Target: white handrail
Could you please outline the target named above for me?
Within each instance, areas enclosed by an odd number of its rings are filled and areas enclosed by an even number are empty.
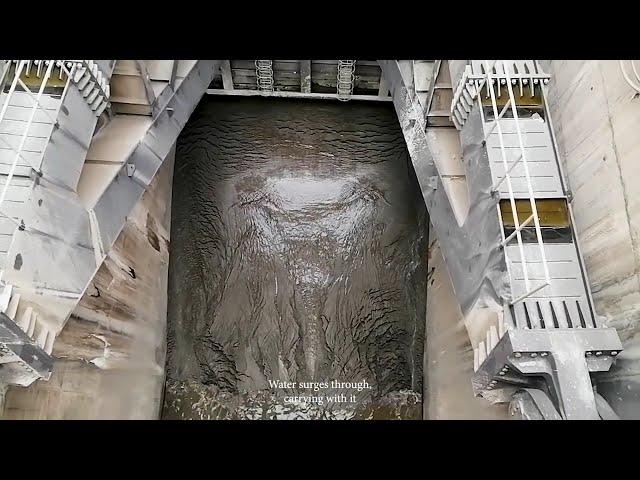
[[[536,235],[547,284],[550,284],[550,277],[544,247],[535,198],[529,172],[528,163],[526,158],[524,145],[518,117],[509,69],[505,68],[505,75],[507,82],[507,88],[510,98],[513,117],[519,143],[529,196],[530,203],[534,219]]]
[[[512,240],[516,233],[520,231],[534,220],[534,216],[533,214],[530,216],[515,229],[508,237],[503,240],[502,245],[505,246]]]
[[[18,78],[18,81],[23,89],[35,103],[35,107],[41,107],[42,111],[49,119],[52,123],[56,123],[56,119],[47,111],[45,106],[40,103],[41,93],[40,91],[37,97],[22,80]],[[43,86],[46,85],[46,81],[42,82],[41,87],[43,90]],[[48,68],[47,73],[50,73],[51,63]],[[48,82],[48,76],[47,79]]]
[[[542,237],[537,208],[527,161],[512,84],[509,68],[506,61],[502,61],[504,80],[501,84],[507,88],[509,99],[499,113],[494,88],[494,80],[500,86],[500,80],[496,74],[495,78],[491,73],[492,69],[485,60],[486,79],[485,84],[491,99],[494,118],[494,122],[489,133],[485,136],[486,140],[495,128],[497,130],[501,152],[502,160],[505,172],[503,177],[491,190],[496,191],[506,178],[507,183],[515,230],[503,240],[502,245],[505,246],[516,236],[520,253],[526,292],[511,302],[512,305],[530,296],[550,284],[550,277]],[[521,234],[521,230],[532,222],[533,220],[536,233],[536,239],[539,247],[545,278],[544,284],[531,288]],[[520,223],[516,206],[511,179],[511,172],[518,163],[522,162],[532,214],[524,222]],[[503,135],[500,120],[509,107],[511,107],[520,151],[520,156],[509,166],[507,161]],[[479,103],[482,109],[481,95],[478,95]]]
[[[3,188],[0,194],[0,207],[4,201],[10,183],[12,179],[21,153],[29,133],[32,124],[39,106],[41,106],[40,101],[43,92],[50,77],[54,64],[54,60],[51,60],[39,89],[38,94],[31,109],[29,119],[25,127],[19,146],[8,174]],[[15,80],[21,83],[22,87],[31,94],[32,93],[28,87],[19,79],[19,75],[16,75]],[[4,107],[7,107],[10,102],[10,96],[8,96]],[[7,111],[3,108],[3,113]]]
[[[491,189],[492,193],[494,193],[498,191],[501,185],[507,177],[507,175],[505,174]],[[512,171],[519,163],[522,159],[522,158],[521,154],[512,164],[509,168],[506,173],[508,174],[510,174]]]
[[[526,265],[524,249],[520,231],[520,227],[510,174],[508,172],[508,165],[502,130],[498,116],[498,109],[495,94],[493,87],[493,80],[489,66],[486,60],[485,61],[487,79],[485,83],[490,94],[495,120],[495,127],[497,130],[500,146],[502,159],[506,176],[510,202],[514,221],[515,231],[522,261],[523,271],[526,291],[530,289],[528,274]],[[481,95],[477,95],[480,107],[482,109],[482,104]]]
[[[511,100],[507,101],[497,117],[495,119],[492,126],[487,134],[485,134],[485,140],[487,140],[492,133],[495,128],[497,124],[497,121],[501,119],[504,115],[508,109],[510,105],[510,101]]]
[[[25,61],[20,61],[18,65],[16,66],[13,80],[9,90],[7,93],[6,100],[0,112],[0,122],[2,122],[6,113],[9,104],[9,100],[15,90],[18,82],[18,78],[21,74],[25,63]]]

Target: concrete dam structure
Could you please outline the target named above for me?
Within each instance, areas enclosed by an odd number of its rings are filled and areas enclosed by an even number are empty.
[[[640,149],[640,79],[636,62],[500,60],[0,60],[0,419],[640,419],[640,255],[638,251],[640,190],[634,183]]]

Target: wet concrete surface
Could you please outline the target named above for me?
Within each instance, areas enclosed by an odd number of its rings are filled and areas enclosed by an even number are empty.
[[[428,218],[392,105],[386,104],[335,103],[278,99],[205,97],[178,139],[174,180],[170,257],[167,379],[163,418],[421,418],[422,367]],[[330,382],[365,382],[367,388],[337,387]],[[286,388],[274,387],[273,381],[290,382]]]

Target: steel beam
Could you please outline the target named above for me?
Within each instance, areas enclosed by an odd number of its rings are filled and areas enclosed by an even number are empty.
[[[231,68],[230,60],[221,60],[220,67],[223,82],[223,86],[225,90],[234,90],[234,85]]]
[[[282,98],[303,98],[321,100],[339,100],[338,94],[330,93],[309,93],[290,91],[279,91],[267,92],[258,90],[238,89],[231,91],[223,89],[208,89],[205,93],[212,95],[250,96],[256,96]],[[382,97],[375,95],[352,95],[349,100],[374,101],[392,102],[392,97]]]
[[[600,419],[590,377],[591,373],[608,371],[616,357],[623,348],[615,328],[575,328],[573,329],[554,329],[508,330],[476,372],[472,380],[475,396],[483,396],[490,400],[509,398],[499,390],[513,391],[518,388],[534,385],[537,377],[543,379],[555,398],[555,403],[563,418],[568,420],[581,419]]]
[[[311,60],[300,60],[300,73],[301,93],[305,93],[307,94],[311,93]]]
[[[41,348],[8,316],[0,312],[0,383],[13,384],[28,386],[37,378],[49,379],[53,368],[54,359]]]

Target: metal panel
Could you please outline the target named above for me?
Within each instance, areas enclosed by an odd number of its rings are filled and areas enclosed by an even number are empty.
[[[538,198],[552,198],[563,197],[564,193],[560,179],[560,175],[552,143],[552,139],[546,123],[543,119],[528,118],[519,120],[527,161],[530,165],[530,176],[534,195]],[[496,184],[503,178],[505,169],[502,159],[499,137],[497,132],[493,130],[486,142],[494,184]],[[508,118],[501,118],[500,123],[503,134],[503,139],[507,157],[507,162],[512,163],[520,158],[520,149],[516,133],[515,120]],[[512,172],[514,188],[514,198],[529,198],[528,191],[524,178],[524,167],[520,163]],[[508,187],[507,182],[502,182],[499,189],[500,194],[504,197],[508,196]],[[483,123],[485,133],[489,133],[493,126],[493,120]]]
[[[22,205],[30,195],[33,182],[31,178],[18,177],[14,176],[9,185],[2,208],[3,212],[15,219],[22,218]],[[11,238],[17,227],[15,222],[4,216],[0,216],[0,269],[4,269],[6,254],[11,243]],[[7,177],[0,177],[0,190],[4,185]]]
[[[527,317],[539,327],[544,323],[546,328],[553,328],[555,323],[564,328],[582,326],[581,315],[587,328],[594,325],[578,258],[576,249],[574,244],[552,244],[546,243],[544,247],[549,270],[551,284],[535,293],[525,300],[527,311],[522,303],[516,305],[515,310],[518,321],[518,326],[526,326],[524,321]],[[513,298],[517,298],[526,292],[519,248],[515,245],[510,245],[505,248],[510,269],[511,286]],[[524,244],[524,249],[528,275],[533,287],[544,282],[544,274],[539,250],[537,244]],[[581,307],[579,311],[576,305],[577,301]],[[551,309],[550,300],[554,309]]]
[[[14,156],[19,147],[22,139],[22,135],[0,134],[2,138],[0,142],[0,149],[10,151]],[[34,137],[30,135],[26,138],[23,146],[23,150],[31,152],[41,153],[47,142],[47,137]]]
[[[443,253],[463,314],[467,314],[476,307],[487,307],[502,311],[502,305],[509,296],[509,289],[504,252],[500,246],[501,234],[495,199],[490,193],[492,182],[486,151],[482,146],[484,135],[482,130],[479,110],[475,108],[460,134],[466,177],[473,180],[468,182],[469,194],[469,212],[462,226],[458,226],[454,212],[441,181],[434,157],[440,150],[432,143],[436,137],[425,132],[424,114],[412,86],[414,79],[410,68],[402,62],[390,61],[379,61],[391,91],[394,105],[421,190]]]
[[[145,137],[144,142],[160,159],[166,158],[176,139],[183,126],[173,120],[174,116],[164,115],[160,115],[156,120],[149,134]]]
[[[600,372],[608,370],[621,350],[622,346],[615,329],[554,330],[514,330],[508,331],[477,370],[472,381],[475,393],[493,401],[501,402],[508,398],[513,391],[528,385],[537,378],[547,378],[549,388],[564,419],[599,419],[589,372]]]
[[[7,108],[5,115],[5,119],[17,121],[28,121],[31,113],[31,108],[13,106],[10,104]],[[51,119],[48,114],[38,108],[34,116],[34,121],[40,123],[47,123],[51,124]]]
[[[34,100],[28,92],[16,90],[11,97],[11,101],[10,105],[16,107],[23,107],[27,109],[33,108]],[[60,102],[60,95],[54,95],[43,93],[39,102],[40,107],[49,111],[53,114],[57,109]],[[0,108],[7,97],[7,93],[3,92],[0,96]]]
[[[12,239],[12,233],[5,234],[3,233],[1,234],[0,235],[0,252],[5,253],[6,253],[8,249]]]
[[[115,66],[116,60],[93,60],[98,66],[105,78],[110,79],[113,72]]]
[[[5,219],[0,225],[0,251],[7,249],[7,255],[3,256],[4,280],[26,308],[25,312],[33,312],[33,325],[26,332],[49,351],[56,334],[86,287],[86,278],[91,278],[96,268],[87,213],[74,191],[97,120],[87,101],[94,102],[95,96],[84,90],[87,100],[72,81],[68,78],[63,96],[42,95],[42,86],[39,94],[41,106],[36,110],[32,108],[35,104],[28,94],[18,92],[12,96],[7,108],[0,134],[6,141],[0,147],[0,172],[11,164],[1,162],[17,160],[18,168],[12,173],[32,178],[14,177],[7,189],[3,209],[10,217],[19,219],[23,225],[18,229]],[[0,372],[8,382],[29,385],[35,378],[22,378],[18,362],[14,362]],[[10,148],[21,148],[21,156],[16,156]],[[41,165],[43,170],[37,175],[31,175],[31,167],[39,172]],[[35,111],[34,123],[30,120]]]
[[[126,168],[122,168],[93,208],[99,225],[101,239],[107,251],[110,245],[115,241],[131,209],[130,206],[135,204],[140,195],[144,192],[144,187],[136,182],[131,178],[127,176]]]
[[[52,133],[51,140],[44,153],[41,168],[44,176],[75,190],[90,142],[97,122],[97,118],[88,105],[75,84],[70,83],[66,90],[58,118],[59,127]]]
[[[92,229],[88,212],[77,194],[68,188],[70,176],[63,171],[56,171],[52,156],[48,157],[45,150],[45,164],[51,159],[51,175],[43,175],[29,198],[24,217],[25,229],[16,231],[9,251],[5,279],[21,297],[21,301],[29,302],[56,334],[61,329],[94,275],[103,257],[117,237],[128,215],[163,161],[144,142],[144,132],[141,132],[143,142],[123,159],[122,169],[95,206],[97,228]],[[153,144],[161,152],[166,149],[166,142],[173,143],[179,132],[175,125],[184,125],[209,84],[217,66],[217,61],[199,61],[168,102],[160,117],[174,115],[174,119],[159,118],[150,128],[150,134],[159,136],[167,134],[173,137]],[[68,105],[67,112],[61,115],[61,128],[66,136],[82,136],[88,144],[95,125],[95,115],[83,125],[77,125],[89,109],[75,93],[69,93],[62,105]],[[132,173],[128,170],[125,163],[131,163],[136,167]],[[115,134],[110,140],[116,144],[120,138]],[[68,92],[77,92],[76,87],[69,87]],[[58,180],[63,180],[67,183],[60,186]],[[85,161],[82,155],[77,161]],[[101,249],[96,252],[94,245]],[[55,180],[50,180],[55,172]]]
[[[13,174],[28,176],[32,167],[38,168],[43,151],[46,146],[49,135],[53,127],[53,122],[51,118],[55,118],[56,112],[61,100],[59,96],[42,94],[40,98],[40,105],[30,126],[23,144],[21,153],[17,157],[17,167]],[[26,92],[15,91],[12,96],[5,116],[0,125],[0,174],[5,175],[9,173],[11,166],[16,158],[16,152],[20,147],[35,100]],[[7,95],[3,93],[4,97],[0,103],[6,101]],[[46,112],[42,111],[43,106]]]
[[[12,383],[20,385],[29,385],[37,378],[43,378],[48,379],[52,371],[54,359],[43,350],[19,328],[17,324],[4,314],[0,312],[0,382]]]
[[[150,80],[155,81],[155,80],[168,81],[170,80],[173,66],[173,60],[145,60],[143,61],[146,65]]]
[[[18,158],[17,169],[19,170],[14,171],[14,175],[30,176],[31,166],[37,166],[41,157],[41,153],[39,152],[22,151]],[[16,157],[16,153],[12,150],[0,148],[0,173],[7,175]]]
[[[23,232],[18,230],[14,235],[14,242],[8,252],[7,272],[11,272],[10,278],[7,274],[7,281],[16,285],[28,285],[35,290],[57,291],[64,295],[69,294],[74,294],[79,297],[86,287],[86,278],[91,277],[95,269],[94,253],[92,249],[69,244],[57,238],[49,236]],[[58,270],[42,266],[51,265],[65,265],[65,270]],[[24,239],[29,236],[28,242]]]
[[[512,60],[509,64],[509,69],[511,74],[539,73],[538,72],[537,66],[534,60]],[[474,74],[480,75],[484,74],[485,60],[471,60],[470,62]],[[494,69],[498,73],[503,73],[504,69],[501,61]],[[489,65],[494,64],[490,60]]]
[[[26,122],[21,120],[9,120],[5,118],[0,124],[0,134],[22,135],[26,124]],[[52,127],[50,122],[39,123],[37,122],[33,122],[30,129],[29,136],[45,138],[50,134]]]
[[[14,242],[9,250],[5,280],[19,287],[42,288],[81,293],[85,287],[84,279],[96,269],[91,245],[89,224],[86,212],[73,193],[63,190],[43,181],[41,185],[36,185],[31,196],[25,204],[24,213],[25,231],[15,231]]]
[[[60,129],[55,129],[52,134],[50,141],[46,149],[41,169],[44,176],[60,183],[73,190],[77,187],[77,183],[81,173],[84,162],[86,151],[86,146],[81,144],[73,138],[69,137],[65,132]]]

